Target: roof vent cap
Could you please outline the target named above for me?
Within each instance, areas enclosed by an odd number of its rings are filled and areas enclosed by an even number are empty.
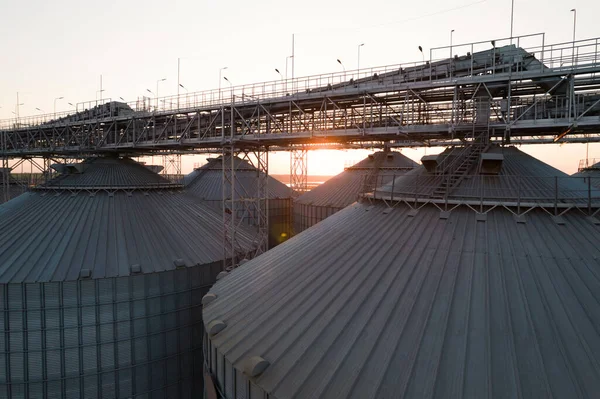
[[[131,273],[135,274],[140,273],[141,273],[141,268],[140,264],[135,264],[131,265]]]
[[[226,323],[224,321],[217,319],[216,319],[212,321],[207,325],[207,332],[210,336],[214,336],[220,332],[226,327]]]
[[[436,169],[438,165],[439,155],[426,155],[421,158],[421,162],[428,172],[433,173]]]
[[[482,153],[481,156],[481,174],[498,175],[501,171],[504,158],[503,154],[495,153]]]
[[[80,278],[90,278],[91,276],[91,270],[86,268],[85,269],[81,269],[80,274]]]
[[[243,367],[243,373],[249,377],[255,377],[263,373],[270,364],[267,360],[259,356],[253,356],[244,360]]]
[[[202,305],[207,305],[212,302],[217,298],[216,294],[212,293],[207,293],[202,299]]]
[[[186,263],[183,259],[179,258],[177,260],[176,258],[173,262],[176,268],[182,268],[186,267]]]

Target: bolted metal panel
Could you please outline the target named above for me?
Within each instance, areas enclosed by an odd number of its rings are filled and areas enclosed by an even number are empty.
[[[147,395],[177,397],[198,397],[201,393],[202,342],[201,299],[207,292],[220,268],[219,261],[215,263],[152,274],[91,280],[37,283],[12,283],[0,285],[0,397],[38,398],[43,397],[91,398],[96,397],[143,397]]]

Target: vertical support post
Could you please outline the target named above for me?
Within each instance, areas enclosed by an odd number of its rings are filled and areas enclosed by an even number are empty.
[[[166,154],[168,155],[163,155],[162,159],[163,163],[163,167],[162,174],[165,175],[181,175],[181,154]]]
[[[293,149],[290,153],[290,187],[292,190],[292,196],[296,198],[307,191],[307,169],[308,163],[307,158],[308,152],[303,146],[297,149]]]
[[[590,216],[592,215],[591,206],[591,178],[589,177],[587,178],[588,184],[588,216]]]
[[[479,182],[480,188],[480,213],[483,213],[483,196],[484,198],[483,191],[484,191],[483,178],[484,176],[481,174],[479,174],[480,184]]]
[[[258,147],[255,152],[256,162],[255,168],[257,169],[257,186],[256,197],[254,200],[255,221],[257,228],[257,247],[254,255],[257,256],[265,252],[269,249],[269,202],[268,179],[268,147]]]
[[[395,172],[393,172],[392,180],[391,193],[391,200],[392,204],[394,200],[395,180],[396,176],[395,177]]]
[[[232,97],[229,136],[225,132],[225,107],[221,105],[221,118],[222,140],[223,144],[222,151],[222,176],[223,222],[223,270],[237,266],[236,239],[236,210],[235,161],[235,149],[234,138],[235,130],[233,102]]]
[[[222,184],[223,214],[222,212],[223,221],[222,225],[223,231],[223,270],[236,265],[237,261],[236,257],[235,244],[236,235],[235,232],[235,219],[236,213],[234,192],[235,194],[235,175],[233,166],[234,154],[234,149],[233,145],[223,145],[221,158],[222,166]]]
[[[521,206],[521,177],[519,174],[518,179],[518,187],[517,192],[518,196],[517,203],[517,215],[519,215],[521,214],[520,210]]]
[[[555,184],[554,203],[554,215],[556,216],[558,215],[558,211],[557,207],[558,203],[558,176],[555,176]]]
[[[572,121],[573,117],[574,103],[573,105],[574,99],[574,74],[571,74],[569,78],[569,82],[568,103],[568,114],[567,119],[570,123]]]
[[[8,134],[5,130],[2,135],[2,150],[3,154],[2,161],[2,202],[6,202],[10,199],[9,190],[10,189],[9,184],[10,184],[9,177],[10,171],[8,162],[7,149],[7,134]]]

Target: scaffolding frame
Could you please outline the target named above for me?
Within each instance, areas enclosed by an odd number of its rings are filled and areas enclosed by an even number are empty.
[[[295,148],[290,151],[290,188],[292,191],[292,195],[295,199],[307,191],[308,183],[308,151],[303,145],[299,148],[295,149]]]

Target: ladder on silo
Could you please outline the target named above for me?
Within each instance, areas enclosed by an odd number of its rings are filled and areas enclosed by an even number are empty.
[[[472,142],[468,144],[446,165],[440,165],[442,167],[438,174],[443,176],[442,182],[433,191],[431,197],[437,199],[442,199],[463,180],[479,161],[481,154],[487,151],[490,147],[488,131],[484,131],[474,138]]]

